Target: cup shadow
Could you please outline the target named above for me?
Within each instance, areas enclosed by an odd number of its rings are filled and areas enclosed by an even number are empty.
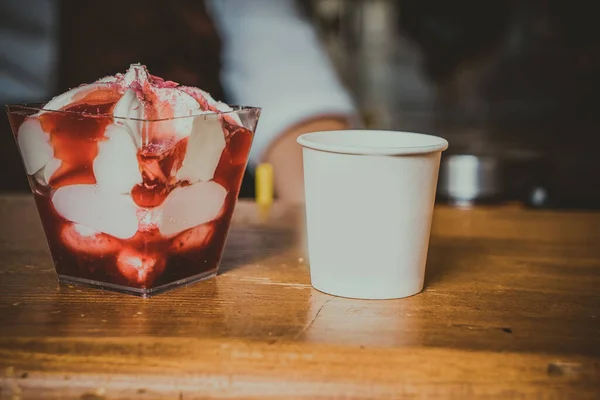
[[[427,289],[452,280],[457,276],[462,274],[463,268],[473,262],[477,262],[481,252],[478,245],[471,240],[456,238],[445,238],[432,236],[430,243],[426,267],[424,288]]]
[[[304,253],[303,246],[305,241],[304,214],[300,208],[283,206],[273,207],[267,220],[262,219],[258,209],[251,203],[241,204],[237,210],[231,225],[230,230],[219,269],[219,275],[224,274],[246,265],[283,256],[297,250],[299,254]]]
[[[295,246],[296,233],[293,228],[273,227],[257,225],[245,226],[234,226],[231,227],[219,269],[219,275],[227,273],[240,267],[260,261],[286,252]]]

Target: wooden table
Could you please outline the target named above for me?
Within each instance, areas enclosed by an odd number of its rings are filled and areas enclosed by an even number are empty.
[[[465,210],[436,207],[425,292],[404,300],[362,301],[334,297],[312,290],[302,249],[301,211],[276,204],[267,224],[260,221],[253,203],[239,203],[220,277],[148,299],[85,288],[58,286],[35,209],[29,196],[0,197],[0,366],[2,399],[133,399],[269,398],[398,398],[402,397],[455,398],[600,398],[600,214],[529,211],[508,207]]]

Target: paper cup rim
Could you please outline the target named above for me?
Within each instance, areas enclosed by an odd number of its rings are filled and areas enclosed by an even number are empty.
[[[297,143],[306,148],[326,152],[359,155],[402,155],[430,153],[447,150],[448,142],[443,138],[431,135],[411,132],[388,130],[333,130],[314,132],[300,135],[297,139]]]

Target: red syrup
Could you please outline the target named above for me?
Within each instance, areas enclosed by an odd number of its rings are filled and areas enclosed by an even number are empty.
[[[103,140],[106,127],[114,122],[111,113],[121,93],[108,91],[85,98],[59,112],[48,112],[39,116],[43,130],[48,133],[55,152],[54,157],[63,161],[49,182],[49,186],[41,185],[33,175],[29,178],[57,272],[61,276],[138,289],[151,289],[216,271],[222,255],[228,230],[239,191],[252,141],[253,132],[230,122],[229,118],[222,118],[226,139],[226,144],[215,172],[214,181],[223,186],[227,192],[222,211],[215,220],[186,230],[168,238],[161,235],[151,218],[145,223],[141,222],[135,235],[128,239],[120,239],[68,221],[56,212],[52,202],[52,195],[59,187],[81,184],[96,184],[92,166],[98,151],[98,143]],[[143,179],[142,183],[132,188],[130,196],[138,206],[149,211],[162,204],[172,190],[190,183],[175,181],[175,172],[181,167],[187,146],[187,138],[171,144],[151,142],[138,151],[138,161]],[[15,117],[11,122],[16,132],[22,121]],[[193,200],[202,208],[202,198]]]

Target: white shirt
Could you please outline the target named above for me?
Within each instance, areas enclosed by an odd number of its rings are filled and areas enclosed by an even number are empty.
[[[310,118],[327,115],[333,115],[354,118],[355,108],[352,99],[340,82],[310,22],[303,18],[293,0],[206,0],[206,6],[221,36],[223,44],[221,79],[225,90],[229,96],[229,103],[262,107],[262,112],[249,161],[252,167],[261,161],[269,144],[287,129]],[[7,101],[43,101],[53,95],[53,74],[56,62],[56,43],[54,37],[57,13],[52,0],[22,0],[2,2],[0,9],[7,21],[18,15],[21,21],[38,25],[37,35],[0,28],[0,60],[5,59],[26,73],[17,76],[1,69],[0,74],[0,99]],[[28,75],[37,77],[38,81],[33,85],[26,79]],[[30,10],[38,10],[39,14],[33,15]]]

